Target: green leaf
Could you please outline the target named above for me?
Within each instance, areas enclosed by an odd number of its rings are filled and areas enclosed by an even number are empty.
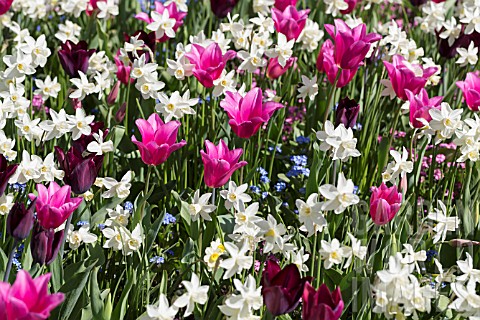
[[[102,320],[104,319],[103,314],[103,302],[100,295],[100,291],[97,278],[98,271],[99,267],[95,267],[92,272],[90,279],[89,294],[91,306],[92,313],[95,320]]]
[[[114,208],[124,200],[125,199],[118,198],[114,198],[111,202],[105,205],[94,214],[91,219],[91,225],[95,226],[102,223],[106,220],[105,218],[107,213],[107,209],[112,209]]]
[[[146,245],[147,254],[150,252],[152,247],[155,242],[155,240],[159,231],[166,211],[164,211],[163,214],[158,217],[153,224],[148,230],[148,233],[147,233],[145,245]]]
[[[111,319],[122,320],[123,320],[124,317],[126,313],[128,305],[128,297],[130,292],[133,285],[136,281],[136,274],[135,272],[131,272],[129,277],[127,277],[127,282],[124,288],[123,289],[122,294],[112,314]]]
[[[186,264],[191,263],[194,261],[195,257],[195,245],[194,241],[190,238],[186,241],[182,255],[182,257],[181,262]]]

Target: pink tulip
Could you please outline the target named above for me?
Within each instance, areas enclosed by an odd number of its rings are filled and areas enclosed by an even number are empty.
[[[355,7],[360,0],[345,0],[346,4],[347,2],[348,8],[344,10],[339,11],[343,14],[350,14],[355,8]]]
[[[183,140],[176,144],[178,129],[181,124],[179,121],[171,121],[167,123],[164,123],[158,114],[154,113],[147,120],[139,119],[135,122],[141,134],[142,140],[141,142],[136,140],[135,136],[132,136],[132,141],[139,149],[142,160],[145,164],[155,166],[163,163],[167,160],[171,153],[179,149],[185,145],[187,141]]]
[[[126,66],[124,63],[119,57],[119,50],[114,58],[115,63],[117,67],[117,72],[116,74],[119,81],[124,84],[133,83],[134,79],[130,77],[132,67],[129,62]]]
[[[176,4],[172,2],[165,7],[160,1],[155,1],[155,11],[160,14],[163,14],[164,11],[167,10],[169,14],[169,18],[177,20],[173,29],[177,33],[178,28],[183,25],[183,20],[187,14],[187,12],[178,11]],[[134,18],[150,23],[154,20],[146,13],[142,12],[137,14]],[[158,42],[165,42],[170,39],[165,33],[161,38],[157,39]]]
[[[288,40],[297,39],[305,27],[307,18],[310,11],[309,9],[305,10],[298,11],[293,5],[288,5],[283,11],[276,8],[275,7],[271,9],[272,18],[274,22],[275,29],[280,33],[284,34]]]
[[[478,73],[472,72],[468,72],[465,81],[457,81],[456,84],[461,90],[465,99],[467,105],[470,110],[475,111],[479,111],[480,105],[480,77]]]
[[[289,68],[293,66],[297,59],[296,57],[290,57],[287,61],[284,67],[281,66],[278,61],[278,58],[271,58],[269,61],[267,69],[267,77],[271,79],[276,79],[283,75]]]
[[[411,91],[407,89],[405,90],[410,106],[410,124],[415,128],[422,128],[426,125],[418,119],[423,119],[427,122],[430,122],[432,119],[429,113],[430,109],[434,108],[438,109],[443,97],[439,96],[429,98],[426,91],[423,87],[418,95],[414,95]]]
[[[205,140],[206,153],[202,150],[200,151],[204,165],[204,180],[206,185],[213,188],[217,188],[221,187],[227,183],[234,171],[248,164],[246,161],[238,161],[243,152],[241,148],[229,150],[227,144],[221,139],[217,147],[211,141]]]
[[[335,26],[329,24],[325,24],[325,28],[335,42],[334,51],[334,60],[336,65],[343,69],[356,70],[362,63],[370,49],[372,43],[379,41],[381,38],[380,34],[372,33],[366,34],[366,25],[363,23],[352,29],[342,20],[338,19],[335,19]]]
[[[227,61],[235,57],[236,53],[230,49],[224,56],[220,47],[217,43],[213,43],[205,48],[202,46],[197,44],[193,44],[190,51],[184,55],[189,59],[190,63],[194,65],[193,74],[203,86],[210,88],[214,86],[213,81],[220,77]]]
[[[316,64],[317,70],[320,72],[326,72],[328,82],[333,85],[335,82],[339,69],[337,65],[334,60],[334,46],[331,40],[327,39],[323,44],[318,56]],[[358,70],[358,66],[357,69],[340,69],[340,75],[337,81],[336,87],[341,88],[345,86],[352,80]]]
[[[297,0],[275,0],[274,7],[281,11],[283,11],[290,5],[295,7],[297,3]]]
[[[394,55],[392,59],[392,63],[383,60],[383,62],[386,68],[393,88],[398,98],[404,101],[408,100],[405,90],[408,89],[415,95],[419,93],[421,89],[425,87],[429,77],[433,75],[437,71],[437,67],[430,67],[425,69],[420,65],[408,63],[402,55]],[[421,75],[416,75],[416,72],[421,72]],[[413,71],[414,68],[417,71]]]
[[[370,201],[370,215],[374,223],[378,225],[384,225],[391,221],[399,210],[401,205],[402,199],[402,194],[398,192],[397,187],[393,186],[389,188],[383,183],[382,183],[379,188],[375,187],[372,188],[372,195]]]
[[[48,294],[48,285],[51,275],[50,273],[43,275],[33,279],[28,272],[24,270],[20,270],[16,275],[16,279],[13,285],[5,282],[0,282],[0,319],[7,320],[15,320],[19,319],[32,320],[42,320],[50,317],[50,312],[58,306],[64,299],[64,293]]]
[[[13,0],[0,0],[0,15],[2,15],[6,13],[10,8],[13,2]]]
[[[48,189],[43,185],[38,183],[36,186],[38,197],[33,194],[28,194],[31,201],[37,198],[36,205],[37,218],[40,225],[45,229],[56,228],[63,224],[68,218],[79,206],[84,198],[71,198],[71,187],[68,185],[61,187],[55,182],[50,182]]]
[[[263,123],[267,123],[274,112],[279,109],[284,107],[281,103],[272,102],[262,103],[262,90],[259,88],[254,88],[247,93],[245,97],[238,93],[227,91],[225,99],[220,102],[220,106],[226,111],[230,119],[229,123],[232,129],[239,137],[248,139],[255,134]]]

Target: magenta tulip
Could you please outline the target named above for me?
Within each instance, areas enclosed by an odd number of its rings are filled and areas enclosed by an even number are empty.
[[[302,297],[302,320],[336,320],[340,319],[344,307],[344,303],[342,299],[340,288],[338,287],[332,293],[324,283],[319,288],[317,292],[310,284],[306,282]]]
[[[38,197],[33,194],[29,194],[30,201],[34,201],[36,198],[36,205],[37,219],[40,225],[45,229],[56,228],[63,224],[68,218],[78,207],[84,198],[71,198],[71,187],[67,185],[61,187],[55,182],[50,182],[48,189],[43,185],[38,183],[36,186]]]
[[[275,316],[278,316],[293,311],[298,305],[306,283],[313,279],[310,277],[301,278],[300,272],[295,264],[289,264],[283,269],[281,269],[277,262],[272,259],[266,261],[266,266],[263,271],[261,283],[262,283],[262,294],[265,306],[269,312]]]
[[[171,121],[167,123],[164,123],[158,114],[154,113],[147,120],[139,119],[135,122],[141,134],[142,141],[139,141],[132,135],[132,141],[139,149],[142,160],[145,164],[155,166],[163,163],[167,160],[171,153],[179,149],[185,145],[187,141],[183,140],[176,144],[178,129],[181,124],[179,121]]]
[[[159,1],[155,1],[155,11],[160,14],[163,14],[164,10],[168,11],[170,19],[174,19],[176,20],[175,24],[173,28],[174,32],[177,32],[178,28],[183,25],[183,20],[187,14],[186,12],[179,11],[174,1],[165,6]],[[153,20],[147,13],[141,12],[143,13],[139,13],[134,17],[145,22],[150,24]],[[158,42],[165,42],[170,39],[165,33],[161,38],[157,39]]]
[[[278,61],[278,60],[277,56],[276,58],[271,58],[269,61],[267,69],[267,77],[271,79],[276,79],[278,78],[285,73],[288,69],[292,67],[297,60],[297,58],[295,57],[290,57],[287,61],[284,67],[281,66]]]
[[[6,13],[10,8],[13,2],[13,0],[0,0],[0,15],[2,15]]]
[[[202,46],[197,44],[193,44],[190,51],[184,55],[189,59],[190,63],[194,65],[193,74],[203,86],[210,88],[214,86],[213,81],[220,77],[225,67],[227,61],[235,57],[236,53],[230,49],[224,56],[220,47],[217,43],[213,43],[205,48]]]
[[[363,23],[352,29],[342,20],[338,19],[334,19],[335,26],[329,24],[325,24],[325,29],[333,39],[335,44],[334,49],[334,60],[336,65],[343,69],[356,70],[362,63],[370,49],[372,43],[379,41],[381,38],[380,34],[372,33],[366,34],[366,25]]]
[[[404,101],[408,100],[405,90],[408,89],[414,94],[419,94],[420,90],[424,88],[430,76],[432,76],[437,71],[437,67],[431,67],[424,69],[421,65],[413,64],[406,64],[407,62],[403,56],[399,55],[394,55],[391,63],[387,61],[383,61],[388,73],[392,87],[396,93],[397,97]],[[415,69],[422,74],[420,75],[412,70]]]
[[[347,9],[339,11],[343,14],[350,14],[355,8],[357,4],[360,0],[345,0],[345,3],[347,3],[348,7]]]
[[[262,124],[267,123],[274,112],[279,109],[284,107],[282,104],[274,102],[269,102],[263,103],[262,89],[258,88],[254,88],[247,93],[244,98],[241,94],[228,91],[224,100],[220,102],[220,106],[227,112],[229,119],[230,117],[229,123],[233,131],[241,138],[245,138],[247,139],[256,134]]]
[[[429,98],[426,91],[423,87],[418,95],[414,95],[410,90],[406,89],[405,91],[408,98],[410,111],[409,116],[410,120],[410,124],[415,128],[421,128],[425,127],[425,123],[424,123],[419,119],[422,119],[428,123],[432,120],[430,115],[429,110],[433,108],[438,108],[443,98],[442,96],[438,96]]]
[[[375,187],[372,188],[372,195],[370,201],[370,215],[374,223],[378,225],[384,225],[391,221],[395,216],[399,210],[401,205],[402,199],[402,194],[398,192],[397,187],[393,186],[389,188],[383,183],[382,183],[379,188]]]
[[[480,77],[478,72],[468,72],[465,81],[457,81],[456,83],[457,87],[459,87],[463,93],[464,98],[467,105],[470,110],[475,111],[479,111],[480,105]]]
[[[337,80],[336,86],[337,88],[341,88],[345,86],[352,80],[356,73],[358,69],[340,69],[340,75],[337,79],[337,73],[339,72],[339,68],[334,60],[334,46],[331,40],[327,39],[322,46],[317,59],[316,65],[318,72],[325,72],[328,80],[330,84],[334,85],[335,81]]]
[[[7,320],[42,320],[50,318],[50,312],[63,302],[64,298],[64,293],[48,294],[48,285],[51,275],[50,273],[43,275],[33,279],[28,272],[24,270],[20,270],[16,276],[15,282],[11,285],[5,282],[0,282],[0,319]]]
[[[275,0],[274,7],[281,11],[283,11],[290,5],[295,7],[297,3],[297,0]]]
[[[310,9],[297,11],[295,7],[289,4],[284,10],[280,10],[275,7],[271,9],[272,18],[274,22],[275,29],[280,33],[284,34],[288,40],[297,39],[300,35],[304,28],[306,24],[307,19]]]
[[[117,78],[120,82],[126,85],[127,85],[134,82],[134,79],[130,77],[132,67],[130,63],[126,64],[119,58],[119,52],[114,58],[114,59],[117,69],[117,73],[116,71]]]
[[[246,161],[239,161],[240,157],[244,151],[241,148],[229,150],[227,144],[221,139],[217,147],[211,141],[205,140],[206,153],[202,150],[200,151],[204,167],[204,180],[206,185],[212,188],[217,188],[221,187],[227,183],[234,171],[248,164]]]

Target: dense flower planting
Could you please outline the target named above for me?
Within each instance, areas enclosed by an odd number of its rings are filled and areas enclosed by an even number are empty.
[[[480,0],[471,0],[49,0],[0,0],[0,301],[0,320],[57,319],[130,319],[325,320],[348,319],[480,319],[480,163]]]

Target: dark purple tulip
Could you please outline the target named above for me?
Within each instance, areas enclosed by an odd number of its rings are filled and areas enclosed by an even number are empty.
[[[454,58],[457,54],[457,48],[468,48],[469,44],[473,41],[476,47],[480,47],[480,33],[475,31],[468,35],[464,34],[463,30],[458,38],[454,42],[451,47],[449,44],[447,39],[441,39],[438,35],[445,30],[441,28],[441,30],[437,32],[437,36],[439,52],[442,57],[449,59]]]
[[[102,155],[98,156],[94,154],[90,154],[85,157],[79,149],[72,146],[66,153],[59,147],[55,146],[55,152],[61,168],[65,173],[63,181],[66,184],[70,185],[72,190],[76,194],[82,194],[88,191],[95,181],[102,165],[104,156]]]
[[[302,298],[302,320],[339,320],[344,307],[344,303],[341,296],[340,288],[338,286],[335,291],[331,292],[325,284],[322,284],[317,292],[309,283],[306,283]]]
[[[62,230],[55,232],[54,229],[44,229],[37,223],[34,228],[31,243],[31,252],[34,262],[37,262],[41,265],[48,265],[54,261],[63,242],[64,234],[64,230]]]
[[[360,105],[354,100],[347,97],[339,101],[336,111],[336,126],[343,124],[347,128],[351,128],[355,126],[356,122],[360,109]]]
[[[211,6],[211,8],[216,17],[220,18],[221,19],[227,16],[233,9],[239,1],[240,0],[210,0]]]
[[[124,102],[120,107],[115,114],[115,119],[117,122],[118,123],[122,123],[126,115],[126,103]]]
[[[147,47],[150,49],[153,54],[155,54],[156,39],[156,35],[154,31],[149,33],[142,30],[138,30],[131,35],[124,33],[124,38],[125,42],[130,42],[130,37],[134,37],[139,35],[138,39],[144,41],[144,46],[137,49],[137,54],[139,58],[143,54],[145,54],[145,62],[148,63],[151,57],[149,51]],[[129,58],[133,63],[136,58],[130,51],[128,54]]]
[[[298,305],[306,282],[312,281],[312,277],[307,277],[301,278],[300,272],[295,264],[289,264],[282,270],[276,261],[269,259],[263,272],[262,277],[262,293],[264,302],[269,312],[275,316],[278,316],[293,311]]]
[[[27,238],[30,232],[33,227],[34,221],[34,207],[35,201],[32,201],[28,208],[26,208],[24,203],[16,202],[11,209],[8,215],[7,222],[7,230],[8,234],[18,241],[20,241]]]
[[[15,172],[18,166],[18,164],[16,164],[8,165],[7,159],[3,156],[5,155],[0,155],[0,195],[1,197],[4,193],[8,183],[8,181],[10,178]]]
[[[62,44],[62,49],[58,51],[59,58],[62,65],[66,73],[71,77],[79,77],[79,71],[86,73],[88,68],[90,56],[95,52],[95,49],[88,49],[88,45],[85,41],[81,41],[77,44],[75,44],[71,41],[67,39],[66,43]]]
[[[428,1],[426,0],[410,0],[410,1],[413,6],[419,6],[424,4]]]

